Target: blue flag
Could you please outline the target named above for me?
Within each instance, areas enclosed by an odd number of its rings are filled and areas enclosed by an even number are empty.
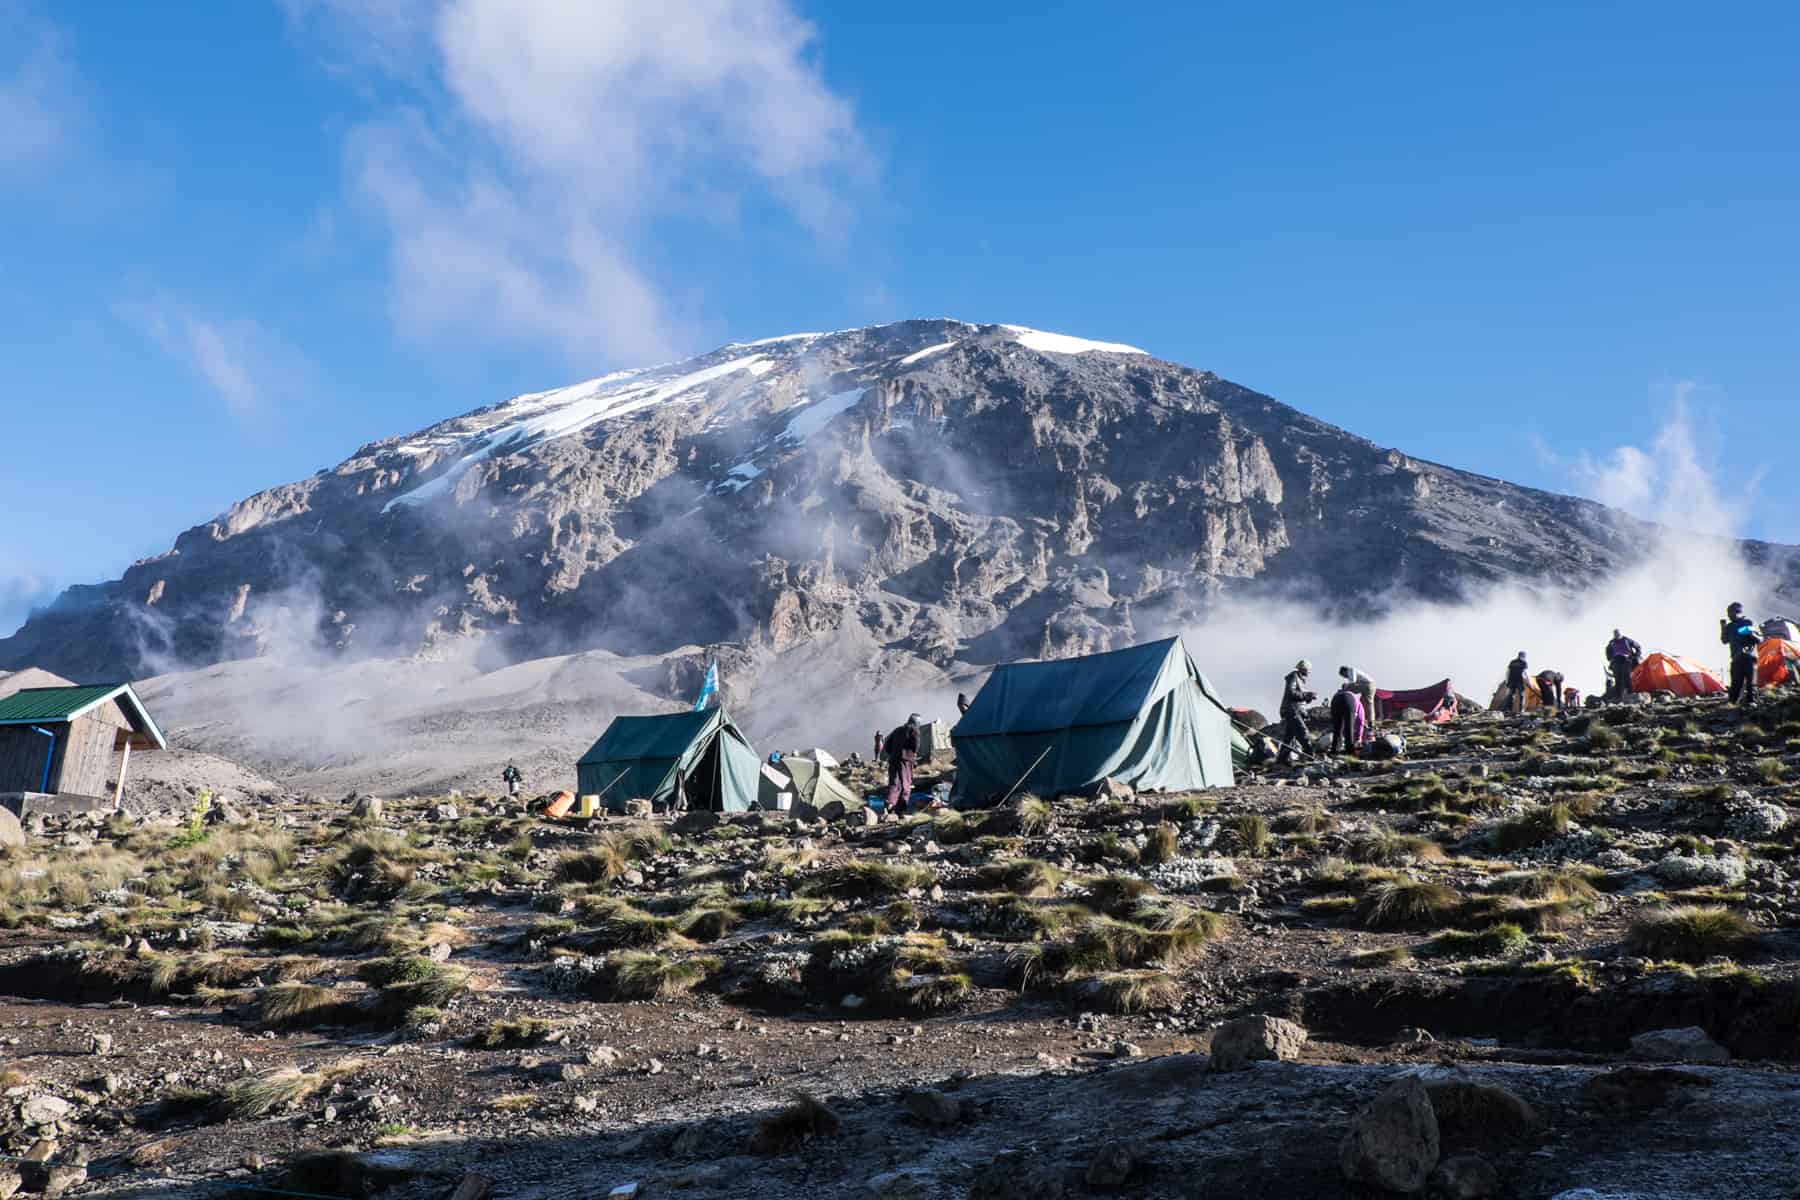
[[[715,660],[708,665],[699,695],[694,704],[693,711],[698,712],[706,708],[708,704],[716,695],[718,688],[717,662]]]

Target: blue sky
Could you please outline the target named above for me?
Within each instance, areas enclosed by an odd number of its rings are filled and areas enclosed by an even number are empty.
[[[300,1],[166,6],[0,2],[0,419],[10,454],[0,477],[0,631],[64,584],[107,578],[248,493],[337,463],[359,444],[526,391],[752,337],[936,314],[1022,324],[1132,344],[1221,374],[1384,443],[1457,466],[1681,516],[1684,473],[1718,480],[1725,514],[1756,535],[1792,541],[1800,489],[1763,414],[1793,410],[1800,357],[1800,17],[1790,5],[1522,5],[1503,13],[1458,6],[809,4],[747,0],[596,6],[489,0]]]

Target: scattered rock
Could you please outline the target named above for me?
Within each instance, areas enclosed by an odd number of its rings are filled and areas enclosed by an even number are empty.
[[[22,1124],[31,1127],[52,1125],[68,1116],[72,1109],[72,1105],[59,1097],[46,1093],[26,1098],[19,1106],[19,1118]]]
[[[1725,1063],[1731,1062],[1731,1053],[1700,1027],[1690,1026],[1681,1028],[1650,1031],[1634,1036],[1629,1043],[1633,1057],[1656,1061],[1683,1061]]]
[[[1135,1058],[1144,1055],[1141,1047],[1128,1041],[1121,1040],[1113,1043],[1110,1049],[1111,1055],[1115,1058]]]
[[[0,1200],[9,1200],[21,1190],[24,1181],[18,1171],[6,1165],[0,1164]]]
[[[1423,1082],[1410,1075],[1394,1083],[1353,1117],[1339,1148],[1339,1164],[1345,1178],[1397,1193],[1420,1192],[1439,1160],[1440,1146],[1436,1117]]]
[[[920,1089],[906,1092],[902,1098],[902,1104],[910,1115],[925,1124],[937,1126],[948,1126],[956,1123],[962,1119],[962,1109],[959,1101],[934,1089]]]
[[[1247,1070],[1253,1062],[1268,1060],[1291,1061],[1297,1057],[1308,1036],[1306,1029],[1297,1023],[1279,1018],[1260,1015],[1240,1018],[1228,1022],[1213,1035],[1209,1068],[1215,1071]]]
[[[1683,886],[1713,886],[1736,887],[1744,883],[1747,872],[1745,860],[1734,855],[1700,856],[1670,854],[1658,862],[1654,869],[1657,876],[1664,881]]]
[[[1601,1107],[1643,1111],[1667,1104],[1678,1087],[1712,1087],[1713,1080],[1697,1073],[1664,1068],[1623,1067],[1591,1078],[1583,1086],[1583,1093],[1589,1101]]]
[[[1126,1184],[1138,1164],[1138,1154],[1133,1146],[1123,1141],[1113,1141],[1102,1146],[1087,1168],[1084,1178],[1089,1187],[1106,1188],[1117,1188]]]
[[[1530,1104],[1505,1088],[1464,1078],[1435,1079],[1425,1086],[1442,1135],[1486,1140],[1519,1137],[1531,1133],[1539,1127],[1540,1117]]]
[[[1478,1200],[1495,1195],[1500,1190],[1498,1173],[1492,1164],[1479,1155],[1469,1154],[1445,1159],[1432,1174],[1430,1181],[1434,1192],[1448,1200]]]
[[[458,821],[461,816],[459,808],[451,803],[445,802],[433,806],[428,812],[428,817],[435,822],[445,823]]]
[[[977,1172],[969,1190],[969,1200],[1060,1200],[1067,1195],[1067,1183],[1064,1172],[1056,1166],[1043,1163],[1041,1153],[1009,1150],[999,1154]]]
[[[371,821],[378,821],[382,819],[384,811],[384,803],[380,798],[372,796],[359,796],[354,798],[351,807],[351,814],[353,818]]]
[[[9,847],[23,847],[26,843],[26,837],[18,819],[10,810],[0,805],[0,848]]]
[[[871,1177],[864,1183],[864,1191],[874,1200],[928,1200],[937,1194],[938,1180],[934,1174],[924,1169],[911,1168],[884,1172]]]
[[[90,1040],[90,1050],[93,1054],[103,1056],[111,1053],[114,1041],[113,1036],[108,1033],[94,1033]]]
[[[609,1045],[602,1045],[588,1049],[585,1053],[584,1057],[587,1064],[594,1067],[609,1068],[614,1066],[619,1062],[620,1054],[617,1049]]]

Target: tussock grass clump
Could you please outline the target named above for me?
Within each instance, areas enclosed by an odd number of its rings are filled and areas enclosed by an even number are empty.
[[[1584,742],[1584,747],[1589,754],[1611,754],[1624,746],[1624,737],[1608,725],[1595,723],[1588,729]]]
[[[1216,809],[1216,801],[1210,797],[1190,793],[1170,801],[1163,807],[1162,816],[1165,821],[1193,820]]]
[[[1080,854],[1084,861],[1099,863],[1116,862],[1125,865],[1135,865],[1141,860],[1141,851],[1136,844],[1123,838],[1115,831],[1108,830],[1083,844]]]
[[[1060,869],[1036,859],[1021,859],[985,866],[977,875],[984,885],[994,888],[1001,888],[1023,896],[1047,896],[1055,894],[1066,875]]]
[[[527,1017],[510,1020],[495,1019],[469,1038],[470,1045],[484,1049],[504,1049],[526,1047],[543,1043],[557,1028],[556,1023],[540,1018]]]
[[[1778,784],[1785,778],[1786,768],[1783,762],[1778,758],[1766,757],[1758,760],[1755,768],[1758,778],[1764,783],[1770,785]]]
[[[1015,803],[1019,818],[1019,830],[1027,836],[1034,836],[1043,832],[1049,828],[1054,818],[1054,812],[1050,803],[1045,799],[1032,795],[1026,795],[1019,798]]]
[[[323,1070],[309,1072],[296,1069],[279,1070],[233,1083],[220,1094],[215,1110],[222,1119],[257,1119],[278,1111],[295,1107],[318,1095],[339,1079],[351,1073],[363,1064],[355,1060],[351,1060]]]
[[[846,923],[846,928],[856,934],[871,936],[898,934],[918,929],[922,922],[918,907],[910,900],[902,898],[891,903],[883,909],[857,914]]]
[[[267,1027],[286,1028],[328,1023],[342,1014],[343,1004],[340,994],[333,988],[296,981],[283,981],[264,988],[258,1000],[258,1020]]]
[[[824,1103],[809,1093],[796,1093],[790,1104],[760,1121],[751,1140],[751,1147],[756,1153],[769,1154],[792,1153],[816,1139],[837,1133],[842,1128],[842,1120]]]
[[[968,841],[972,835],[970,824],[960,812],[952,809],[946,809],[933,816],[931,824],[931,839],[943,846],[957,845]]]
[[[1310,898],[1302,902],[1300,906],[1302,912],[1312,916],[1336,916],[1358,908],[1359,901],[1356,897],[1345,894],[1337,894]]]
[[[1673,959],[1685,962],[1701,962],[1716,956],[1734,956],[1749,943],[1754,934],[1754,927],[1740,914],[1724,907],[1675,906],[1650,911],[1632,923],[1626,939],[1633,949],[1648,957]]]
[[[700,943],[711,943],[723,937],[739,924],[741,919],[733,909],[720,905],[707,905],[692,909],[677,921],[677,928],[681,937]]]
[[[1076,904],[1040,901],[1005,893],[972,896],[968,902],[968,910],[983,930],[997,937],[1008,940],[1036,940],[1061,936],[1095,916],[1089,909]],[[850,927],[855,933],[878,933],[892,930],[859,928],[853,921]]]
[[[1266,854],[1270,848],[1273,840],[1266,820],[1258,814],[1248,813],[1231,817],[1224,824],[1224,829],[1238,853],[1253,857],[1260,857]]]
[[[1147,836],[1145,845],[1141,848],[1140,861],[1153,864],[1167,863],[1176,857],[1179,849],[1178,832],[1174,824],[1162,822],[1152,827]]]
[[[1499,957],[1519,953],[1530,947],[1530,937],[1517,924],[1501,923],[1479,931],[1452,930],[1441,933],[1432,940],[1429,947],[1432,954],[1448,957]]]
[[[1358,952],[1349,956],[1348,961],[1351,966],[1369,968],[1406,966],[1413,962],[1413,955],[1410,949],[1404,946],[1396,946],[1387,948]]]
[[[760,872],[786,877],[811,868],[817,863],[819,856],[817,849],[801,847],[777,845],[766,848],[758,868]]]
[[[1351,856],[1358,862],[1387,866],[1401,865],[1411,862],[1424,862],[1441,860],[1444,856],[1443,848],[1430,838],[1413,835],[1404,835],[1392,830],[1381,830],[1357,839],[1350,848]]]
[[[1156,889],[1149,881],[1136,876],[1109,874],[1087,880],[1085,884],[1091,902],[1096,908],[1113,913],[1133,906],[1141,899],[1154,894]]]
[[[1320,806],[1309,806],[1282,813],[1275,822],[1276,828],[1285,833],[1314,836],[1330,832],[1336,827],[1336,819]]]
[[[695,956],[677,960],[649,951],[618,951],[606,959],[605,982],[614,998],[622,1000],[662,1000],[691,991],[722,966],[721,960],[711,956]]]
[[[1512,853],[1537,847],[1565,833],[1570,825],[1570,812],[1567,804],[1559,802],[1548,805],[1542,805],[1518,817],[1501,822],[1491,833],[1494,848],[1502,853]]]
[[[1151,970],[1103,972],[1084,981],[1078,990],[1082,997],[1108,1012],[1121,1015],[1136,1014],[1172,1008],[1179,1004],[1184,993],[1179,981],[1165,971]]]
[[[842,898],[868,898],[899,895],[912,890],[928,888],[936,881],[936,874],[927,867],[908,864],[855,860],[819,873],[801,888],[802,895],[826,895]]]
[[[1517,896],[1525,900],[1576,901],[1591,901],[1597,898],[1599,892],[1586,870],[1538,870],[1504,874],[1490,881],[1489,886],[1493,891]]]
[[[1438,926],[1449,920],[1461,904],[1461,897],[1455,890],[1443,884],[1408,877],[1376,885],[1366,894],[1362,907],[1362,915],[1365,925],[1376,928]]]

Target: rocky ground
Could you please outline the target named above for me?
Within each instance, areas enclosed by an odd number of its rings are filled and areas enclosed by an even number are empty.
[[[1800,751],[1800,703],[1777,702],[1749,720],[1715,702],[1665,701],[1562,718],[1475,719],[1410,731],[1409,759],[1259,772],[1234,789],[1189,795],[1017,800],[1001,810],[831,824],[761,814],[716,820],[548,822],[487,796],[310,800],[245,776],[208,810],[194,804],[204,770],[158,783],[135,815],[36,823],[0,863],[0,1155],[0,1189],[97,1196],[896,1197],[1791,1196],[1798,1176],[1800,869],[1787,775]]]

